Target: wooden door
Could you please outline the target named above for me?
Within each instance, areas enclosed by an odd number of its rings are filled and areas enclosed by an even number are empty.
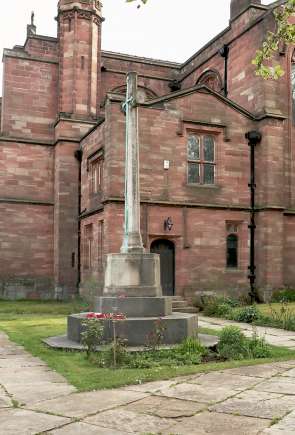
[[[155,240],[152,244],[150,250],[152,253],[156,253],[160,255],[161,279],[161,283],[164,296],[173,296],[175,291],[175,251],[174,244],[168,240],[161,239],[159,240]]]

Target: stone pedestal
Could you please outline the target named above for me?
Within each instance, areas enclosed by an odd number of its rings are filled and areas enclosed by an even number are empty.
[[[109,254],[107,257],[107,263],[105,277],[104,297],[105,296],[150,297],[157,297],[162,296],[162,291],[160,281],[160,259],[158,254],[144,253],[123,253],[121,254]]]

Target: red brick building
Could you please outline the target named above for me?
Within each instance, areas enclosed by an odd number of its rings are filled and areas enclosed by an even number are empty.
[[[295,162],[294,115],[295,85],[294,48],[281,46],[277,57],[287,74],[280,81],[265,81],[255,75],[251,60],[265,37],[266,30],[274,27],[273,11],[282,1],[264,7],[259,0],[232,0],[229,26],[183,64],[162,61],[103,51],[101,47],[102,16],[100,2],[96,0],[60,0],[58,6],[58,38],[37,35],[34,24],[29,25],[25,45],[4,50],[4,68],[0,147],[0,296],[6,298],[23,297],[44,298],[77,294],[79,286],[82,293],[99,293],[103,286],[105,254],[120,251],[123,228],[125,117],[121,107],[125,92],[125,78],[128,71],[138,72],[139,92],[140,163],[142,233],[146,249],[161,253],[163,269],[162,282],[165,294],[191,295],[197,291],[206,289],[236,293],[248,291],[250,199],[250,148],[244,134],[253,130],[261,132],[262,140],[255,148],[256,170],[256,217],[255,262],[258,287],[263,291],[284,286],[295,286]]]

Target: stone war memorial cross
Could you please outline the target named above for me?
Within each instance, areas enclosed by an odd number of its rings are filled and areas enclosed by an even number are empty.
[[[140,201],[139,178],[139,152],[138,129],[138,111],[136,98],[137,96],[137,74],[132,72],[127,75],[127,89],[126,100],[123,106],[126,116],[126,135],[125,168],[125,208],[124,235],[123,244],[121,250],[122,253],[135,252],[142,252],[144,251],[140,229]]]
[[[123,241],[120,253],[108,254],[107,257],[103,295],[95,297],[95,311],[101,313],[112,313],[115,307],[116,311],[125,315],[127,320],[119,321],[116,327],[118,336],[127,340],[128,346],[142,346],[146,344],[148,334],[154,331],[155,321],[161,318],[165,330],[162,344],[174,344],[179,343],[188,336],[195,336],[197,329],[197,318],[196,314],[178,313],[172,313],[172,297],[163,297],[160,279],[160,258],[158,254],[145,252],[140,231],[140,197],[139,174],[139,145],[137,87],[137,75],[134,71],[127,74],[127,91],[126,100],[123,106],[126,116],[125,182],[125,198],[124,231]],[[81,323],[87,313],[68,316],[68,339],[80,343]],[[113,331],[109,320],[104,320],[104,341],[112,340]]]

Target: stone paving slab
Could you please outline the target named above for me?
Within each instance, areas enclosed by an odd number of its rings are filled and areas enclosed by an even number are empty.
[[[250,390],[242,393],[221,403],[220,403],[209,408],[210,410],[218,412],[259,418],[270,419],[270,420],[284,417],[289,412],[295,409],[295,396],[284,396],[279,394],[262,392]]]
[[[11,346],[0,346],[0,355],[1,357],[6,356],[4,357],[8,356],[23,355],[23,350],[21,347]]]
[[[281,372],[281,376],[289,377],[293,377],[291,378],[295,377],[295,368],[292,368],[288,370],[283,372],[282,374]]]
[[[180,382],[179,378],[176,378],[176,379],[160,381],[151,382],[145,383],[138,385],[132,385],[122,388],[123,391],[139,391],[149,393],[155,393],[159,392],[164,389],[173,387],[174,386],[179,382]]]
[[[7,390],[11,396],[21,404],[25,405],[28,404],[32,405],[38,402],[47,400],[59,397],[68,395],[76,391],[75,387],[72,386],[66,383],[54,383],[49,381],[47,382],[37,382],[33,383],[21,384],[4,384]]]
[[[199,377],[194,380],[189,380],[188,383],[192,383],[197,384],[209,389],[214,385],[216,389],[222,388],[236,390],[238,391],[253,387],[263,381],[254,377],[250,377],[245,375],[241,376],[237,374],[234,376],[226,371],[222,372],[213,372],[205,374]]]
[[[238,391],[233,389],[227,388],[219,387],[215,385],[208,389],[207,384],[206,386],[198,385],[190,383],[181,383],[172,388],[165,388],[156,393],[155,394],[173,398],[181,399],[190,401],[194,401],[200,403],[205,403],[209,404],[224,400],[234,395],[238,394]]]
[[[293,412],[283,418],[280,422],[261,432],[261,435],[294,435],[295,433],[295,411],[293,411]]]
[[[12,405],[12,403],[9,397],[3,388],[0,385],[0,408],[4,408],[11,407]]]
[[[259,365],[249,366],[244,366],[237,368],[233,369],[229,369],[224,372],[228,375],[235,375],[251,377],[258,378],[269,378],[278,374],[283,374],[290,366],[287,367],[279,366],[272,364],[263,364]]]
[[[0,383],[13,384],[21,384],[46,382],[59,383],[64,383],[65,381],[64,377],[45,366],[41,366],[39,367],[28,367],[16,368],[10,367],[4,368],[0,368]]]
[[[22,409],[8,409],[6,410],[0,410],[0,431],[1,435],[28,435],[37,434],[41,432],[50,430],[62,425],[70,421],[70,419],[65,418],[51,415],[34,412]]]
[[[13,355],[15,356],[9,358],[7,357],[5,358],[0,356],[0,369],[3,369],[8,368],[13,370],[14,369],[20,369],[30,367],[39,367],[43,366],[47,367],[46,363],[42,361],[38,358],[33,357],[29,355],[21,355],[17,356]]]
[[[274,377],[264,381],[258,385],[253,389],[256,391],[260,391],[269,392],[288,395],[295,395],[295,386],[294,379],[290,377],[289,377],[277,376],[279,377]]]
[[[104,390],[106,391],[96,392],[77,393],[66,396],[66,401],[64,397],[60,397],[56,399],[42,402],[36,404],[29,409],[58,414],[69,417],[81,418],[103,411],[137,401],[146,397],[148,394],[141,392],[113,390]]]
[[[295,361],[293,360],[289,360],[287,361],[280,361],[273,363],[272,363],[275,367],[284,368],[295,368]]]
[[[263,429],[269,426],[269,422],[268,420],[245,417],[209,412],[203,412],[193,417],[185,419],[174,425],[171,429],[165,430],[161,433],[164,435],[209,435],[256,435]]]
[[[84,423],[79,422],[66,425],[61,428],[46,432],[46,435],[83,435],[126,435],[131,433],[129,432],[124,432],[121,430],[118,431],[113,429],[105,428]]]
[[[4,388],[0,388],[0,435],[26,435],[41,434],[72,435],[81,434],[114,435],[135,433],[139,434],[194,435],[295,435],[295,361],[278,362],[274,363],[179,377],[175,379],[128,386],[120,389],[77,393],[75,388],[69,385],[63,377],[47,368],[38,358],[34,358],[20,347],[14,345],[0,332],[0,345],[5,351],[0,357],[0,379]],[[13,408],[10,398],[24,404],[22,408]],[[270,427],[272,421],[277,418],[283,418],[280,422]]]
[[[87,423],[107,428],[130,433],[160,433],[166,429],[170,428],[175,425],[175,421],[171,419],[160,418],[156,416],[141,414],[136,413],[132,411],[128,411],[124,409],[119,408],[117,409],[103,412],[91,417],[85,419],[84,421]],[[173,433],[173,429],[171,429],[169,433]]]
[[[189,417],[194,415],[198,412],[202,410],[206,409],[206,405],[199,403],[189,401],[170,398],[157,396],[150,396],[145,398],[134,403],[128,405],[123,408],[126,410],[133,411],[137,413],[141,413],[145,414],[154,415],[163,418],[172,418]]]

